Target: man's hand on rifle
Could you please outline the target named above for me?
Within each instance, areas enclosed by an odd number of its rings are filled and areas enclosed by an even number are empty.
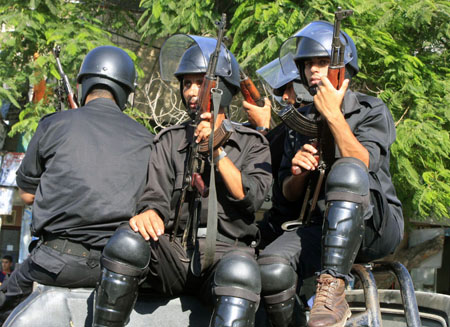
[[[155,241],[157,241],[159,236],[164,235],[164,223],[163,221],[155,210],[150,209],[140,214],[133,217],[128,221],[131,227],[135,232],[139,232],[142,236],[147,242],[151,237]]]
[[[270,128],[271,112],[272,107],[271,102],[268,98],[264,98],[265,103],[263,108],[256,105],[253,105],[248,102],[244,100],[243,102],[243,106],[248,116],[248,120],[253,127],[263,127],[268,129]]]
[[[288,201],[296,201],[301,198],[304,193],[306,186],[307,177],[310,171],[317,169],[318,165],[319,156],[316,148],[317,144],[314,141],[313,144],[304,144],[300,150],[295,155],[292,160],[292,164],[291,168],[292,176],[287,177],[284,181],[282,186],[282,190],[283,194]]]
[[[211,126],[213,121],[213,114],[209,112],[205,112],[200,115],[200,118],[202,118],[202,120],[198,125],[194,134],[196,137],[196,142],[199,143],[205,140],[208,140],[212,130]]]
[[[296,176],[308,171],[314,171],[318,166],[318,160],[317,149],[311,144],[304,144],[300,150],[295,155],[292,160],[292,175]]]
[[[339,119],[344,118],[342,114],[341,109],[342,103],[349,84],[349,80],[345,79],[340,89],[337,91],[326,76],[321,76],[321,82],[318,86],[316,95],[314,97],[314,104],[316,108],[325,119],[329,122],[334,122]]]

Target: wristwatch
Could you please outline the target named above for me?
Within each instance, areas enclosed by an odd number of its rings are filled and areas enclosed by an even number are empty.
[[[213,159],[214,164],[215,164],[219,163],[217,162],[224,158],[227,154],[223,148],[223,147],[218,148],[221,150],[220,154]]]
[[[261,126],[257,126],[255,129],[263,134],[267,133],[268,131],[269,133],[269,128],[268,128]]]

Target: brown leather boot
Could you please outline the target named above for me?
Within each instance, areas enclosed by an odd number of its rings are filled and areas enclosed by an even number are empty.
[[[344,280],[332,276],[328,274],[322,274],[318,279],[316,294],[313,307],[312,308],[308,324],[309,327],[343,327],[348,318],[352,315],[345,297],[345,284]]]

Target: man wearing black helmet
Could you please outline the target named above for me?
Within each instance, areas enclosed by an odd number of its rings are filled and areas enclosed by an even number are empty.
[[[285,137],[287,133],[287,126],[284,124],[280,124],[273,129],[269,130],[271,118],[271,106],[266,105],[262,108],[243,101],[243,106],[247,114],[252,127],[258,130],[266,131],[265,135],[270,145],[272,166],[272,172],[274,181],[272,188],[272,207],[264,213],[264,218],[257,223],[261,233],[261,240],[258,247],[262,249],[283,233],[281,226],[285,221],[294,220],[299,215],[300,207],[298,203],[287,201],[284,197],[278,183],[278,172],[283,152],[283,148]],[[278,58],[259,69],[256,72],[267,86],[281,106],[293,106],[298,108],[312,102],[312,97],[307,90],[301,83],[299,74],[291,55],[283,59],[285,66],[283,71]]]
[[[154,138],[154,149],[150,162],[147,188],[138,206],[140,214],[130,219],[130,226],[124,226],[111,238],[102,255],[103,277],[97,291],[94,315],[94,326],[125,325],[133,306],[139,281],[145,276],[152,289],[159,294],[174,296],[184,293],[197,295],[215,308],[209,326],[253,326],[261,286],[259,270],[255,258],[255,249],[258,239],[258,230],[254,222],[254,213],[262,203],[270,186],[271,179],[269,147],[266,140],[260,133],[237,124],[232,124],[233,129],[229,138],[214,150],[215,187],[217,192],[217,233],[207,225],[208,207],[208,197],[199,199],[201,205],[198,214],[198,220],[194,217],[192,232],[196,234],[196,242],[183,245],[181,241],[189,212],[196,203],[190,201],[195,191],[188,191],[181,212],[180,228],[171,241],[177,205],[184,185],[184,173],[191,142],[202,142],[227,119],[225,110],[239,89],[239,65],[232,54],[222,45],[215,74],[220,79],[217,88],[222,91],[216,125],[212,128],[212,114],[204,111],[197,127],[191,121],[165,129]],[[176,35],[167,39],[160,52],[161,75],[164,80],[174,76],[179,83],[183,102],[192,117],[198,109],[199,93],[211,54],[216,46],[216,40],[211,38],[185,35]],[[213,264],[205,266],[208,249],[208,235],[214,235],[213,242],[215,246]],[[206,185],[213,186],[209,183],[210,169],[208,159],[204,157],[204,171],[201,175]],[[120,302],[108,292],[113,286],[123,296]],[[135,253],[140,255],[130,257],[127,253]],[[177,67],[175,72],[165,68]],[[175,56],[175,48],[181,56]]]
[[[124,50],[111,46],[102,46],[94,49],[87,54],[83,62],[77,79],[80,93],[80,108],[51,114],[42,118],[30,143],[23,161],[17,173],[17,183],[20,189],[22,198],[27,204],[33,204],[32,233],[40,239],[28,258],[15,271],[6,285],[6,293],[1,293],[5,302],[1,311],[8,310],[15,304],[31,293],[33,281],[48,285],[68,287],[95,287],[100,275],[100,254],[107,241],[117,227],[135,214],[136,203],[145,186],[152,139],[152,135],[141,125],[123,113],[129,94],[134,91],[136,76],[134,63]]]
[[[348,90],[349,81],[358,71],[356,48],[351,38],[343,31],[340,36],[345,48],[346,80],[338,91],[333,87],[327,77],[330,61],[333,26],[327,22],[317,21],[309,24],[293,36],[298,43],[294,59],[299,69],[302,82],[314,96],[314,105],[303,107],[302,114],[313,120],[320,116],[329,126],[334,144],[323,154],[326,159],[325,181],[319,190],[317,201],[313,197],[319,174],[318,145],[308,136],[289,130],[279,174],[279,183],[287,200],[305,203],[308,217],[306,226],[285,233],[265,249],[264,258],[260,258],[262,281],[275,286],[269,299],[275,313],[272,322],[273,326],[289,326],[292,322],[293,296],[295,292],[295,278],[280,280],[279,272],[285,271],[285,275],[292,276],[295,269],[299,279],[306,277],[314,266],[320,266],[316,296],[308,324],[310,327],[329,326],[343,326],[351,313],[345,298],[345,287],[350,278],[350,271],[354,260],[366,262],[380,258],[393,252],[403,237],[403,219],[400,201],[396,196],[389,172],[390,145],[395,141],[395,129],[392,117],[386,105],[379,99]],[[274,258],[284,258],[285,264],[275,262]],[[309,184],[312,189],[311,193],[306,190]],[[329,141],[321,138],[318,143]],[[319,255],[322,263],[316,262]],[[309,195],[304,202],[305,193]]]

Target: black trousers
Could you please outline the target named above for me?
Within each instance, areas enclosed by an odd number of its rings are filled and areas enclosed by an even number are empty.
[[[100,252],[92,250],[90,257],[83,257],[65,254],[46,246],[39,242],[30,255],[17,269],[15,269],[6,283],[2,285],[2,289],[0,296],[0,319],[6,319],[8,314],[22,301],[32,292],[33,281],[46,285],[72,288],[85,287],[95,287],[101,275],[101,271],[99,262]]]
[[[177,296],[183,294],[188,294],[198,296],[203,302],[211,304],[214,297],[213,292],[213,280],[215,271],[217,264],[224,255],[231,251],[243,252],[255,256],[255,249],[248,246],[238,246],[218,241],[216,243],[216,249],[215,253],[214,264],[206,269],[202,269],[200,276],[195,276],[190,269],[190,260],[187,253],[182,246],[178,238],[171,242],[169,240],[169,235],[162,235],[157,242],[150,241],[151,256],[148,275],[143,285],[144,288],[148,288],[152,291],[167,296]],[[203,262],[204,250],[204,243],[205,239],[199,238],[199,244],[200,262]],[[230,286],[230,297],[234,294]]]
[[[303,279],[311,276],[316,272],[320,271],[321,267],[321,255],[322,225],[314,225],[316,226],[302,227],[293,231],[285,232],[262,251],[261,256],[280,256],[288,260],[299,276],[299,283]],[[386,208],[374,203],[373,212],[373,216],[369,219],[365,221],[365,230],[363,239],[357,256],[355,262],[366,263],[373,260],[381,258],[392,253],[401,241],[401,233],[397,221]]]

